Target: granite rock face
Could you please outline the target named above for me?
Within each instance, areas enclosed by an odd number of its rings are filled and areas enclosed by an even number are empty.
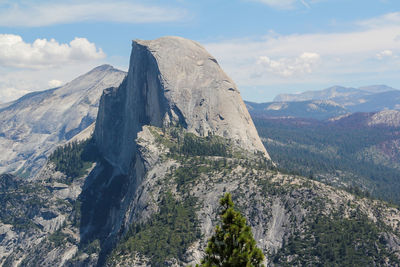
[[[95,137],[101,152],[111,164],[118,167],[122,173],[127,173],[135,150],[135,138],[143,125],[151,125],[160,127],[172,125],[180,125],[198,136],[217,135],[230,139],[247,150],[262,152],[269,160],[269,156],[261,142],[251,118],[235,84],[222,70],[215,59],[200,45],[193,41],[178,37],[164,37],[150,41],[135,40],[132,44],[132,51],[128,76],[119,88],[111,89],[105,92],[101,101],[95,132]]]
[[[99,262],[103,262],[121,233],[125,232],[134,220],[146,218],[146,210],[151,202],[145,197],[151,197],[140,191],[148,174],[158,160],[156,151],[152,149],[151,156],[142,149],[139,141],[150,134],[144,130],[144,126],[153,126],[161,128],[177,127],[201,137],[212,135],[220,136],[230,141],[233,145],[254,154],[258,154],[266,160],[271,160],[260,139],[250,116],[235,84],[222,70],[215,59],[201,46],[196,42],[178,37],[164,37],[151,41],[133,41],[128,74],[120,86],[105,90],[101,99],[94,134],[95,141],[103,161],[88,178],[89,187],[83,191],[81,198],[85,204],[85,209],[92,211],[83,216],[81,226],[83,230],[82,240],[92,240],[93,236],[101,237],[103,246]],[[99,213],[108,214],[99,219]],[[104,199],[110,200],[105,207]],[[160,169],[160,174],[167,171]],[[148,215],[155,211],[150,209]]]
[[[57,145],[62,144],[68,141],[91,125],[96,119],[100,97],[104,89],[119,85],[127,74],[108,65],[102,65],[79,77],[61,87],[39,92],[30,93],[13,102],[5,104],[0,108],[0,152],[0,173],[7,172],[22,174],[27,177],[33,177],[46,162],[48,156]]]

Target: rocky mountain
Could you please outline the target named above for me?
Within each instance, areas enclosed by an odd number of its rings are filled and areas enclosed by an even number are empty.
[[[320,91],[309,91],[297,94],[281,94],[275,97],[273,101],[280,102],[293,102],[317,100],[329,100],[333,101],[349,110],[351,112],[374,112],[386,109],[399,109],[400,91],[396,89],[383,85],[375,85],[373,86],[369,86],[357,88],[351,88],[338,86],[334,86]]]
[[[291,117],[310,118],[322,120],[343,115],[349,113],[349,110],[333,101],[329,100],[311,100],[309,101],[283,102],[271,102],[263,103],[245,102],[247,107],[249,111],[252,116],[263,116],[268,118],[279,117]]]
[[[226,192],[231,192],[238,209],[246,216],[258,245],[266,256],[267,266],[337,265],[342,266],[395,266],[400,264],[400,209],[384,202],[352,194],[317,181],[277,170],[264,147],[248,112],[235,85],[220,68],[216,60],[198,43],[178,37],[165,37],[152,41],[133,41],[129,72],[119,87],[106,89],[101,98],[93,137],[83,142],[71,142],[54,150],[45,166],[33,180],[27,181],[11,175],[3,175],[0,185],[3,208],[0,214],[0,258],[2,266],[185,266],[199,263],[208,240],[218,221],[218,199]]]
[[[0,148],[2,152],[0,156],[0,173],[11,172],[24,177],[33,177],[45,163],[48,156],[56,146],[69,140],[95,122],[97,114],[100,96],[105,88],[118,86],[127,74],[108,65],[103,65],[81,76],[61,87],[28,94],[15,101],[2,105],[0,111]]]
[[[258,151],[269,157],[259,138],[250,116],[235,84],[221,69],[215,59],[203,48],[195,42],[176,37],[173,38],[163,38],[152,41],[134,41],[130,62],[130,67],[127,79],[118,89],[108,90],[103,96],[96,125],[95,138],[100,150],[109,162],[118,167],[123,173],[127,173],[135,153],[135,142],[133,141],[143,125],[153,125],[159,127],[167,127],[173,125],[182,125],[187,131],[200,136],[217,135],[233,140],[244,148],[253,151]],[[116,116],[109,116],[110,112]]]

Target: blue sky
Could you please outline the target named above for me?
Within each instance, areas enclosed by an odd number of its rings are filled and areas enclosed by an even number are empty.
[[[10,101],[30,91],[42,90],[63,84],[101,64],[108,63],[122,69],[127,70],[132,39],[152,39],[167,35],[176,35],[195,40],[205,46],[237,84],[244,99],[259,102],[271,101],[278,93],[293,93],[308,90],[317,90],[336,85],[356,87],[375,84],[385,84],[400,89],[400,0],[181,0],[161,1],[106,0],[88,1],[66,0],[62,1],[36,0],[0,0],[0,102]]]

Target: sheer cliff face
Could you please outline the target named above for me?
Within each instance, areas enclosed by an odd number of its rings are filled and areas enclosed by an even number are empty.
[[[245,149],[252,151],[260,151],[269,159],[268,154],[260,140],[250,116],[235,84],[222,70],[215,59],[198,43],[180,37],[166,37],[150,41],[133,40],[129,72],[127,78],[119,88],[106,91],[102,98],[95,133],[95,137],[100,149],[108,161],[115,166],[119,167],[121,172],[127,173],[135,151],[135,139],[143,125],[166,126],[179,124],[189,131],[201,136],[206,136],[210,134],[218,135],[232,140]]]

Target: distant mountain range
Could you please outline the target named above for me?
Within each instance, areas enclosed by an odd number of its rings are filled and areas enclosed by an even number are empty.
[[[325,119],[343,115],[347,113],[362,112],[376,112],[384,110],[400,110],[400,90],[384,85],[374,85],[365,87],[355,88],[335,86],[319,91],[308,91],[297,94],[281,94],[275,97],[273,102],[262,103],[246,102],[247,107],[251,113],[268,117],[291,117],[302,118]]]
[[[349,110],[333,101],[329,100],[308,100],[310,101],[288,102],[271,102],[263,103],[245,102],[248,109],[251,114],[255,114],[259,116],[272,117],[289,117],[312,118],[321,120],[342,115],[349,113]]]
[[[281,94],[277,95],[274,99],[275,102],[289,102],[296,101],[319,100],[333,100],[337,102],[341,102],[341,104],[361,98],[369,95],[374,94],[392,91],[397,91],[397,89],[384,85],[371,85],[373,86],[368,86],[356,88],[339,86],[335,86],[327,88],[322,90],[314,91],[308,91],[296,94]]]

